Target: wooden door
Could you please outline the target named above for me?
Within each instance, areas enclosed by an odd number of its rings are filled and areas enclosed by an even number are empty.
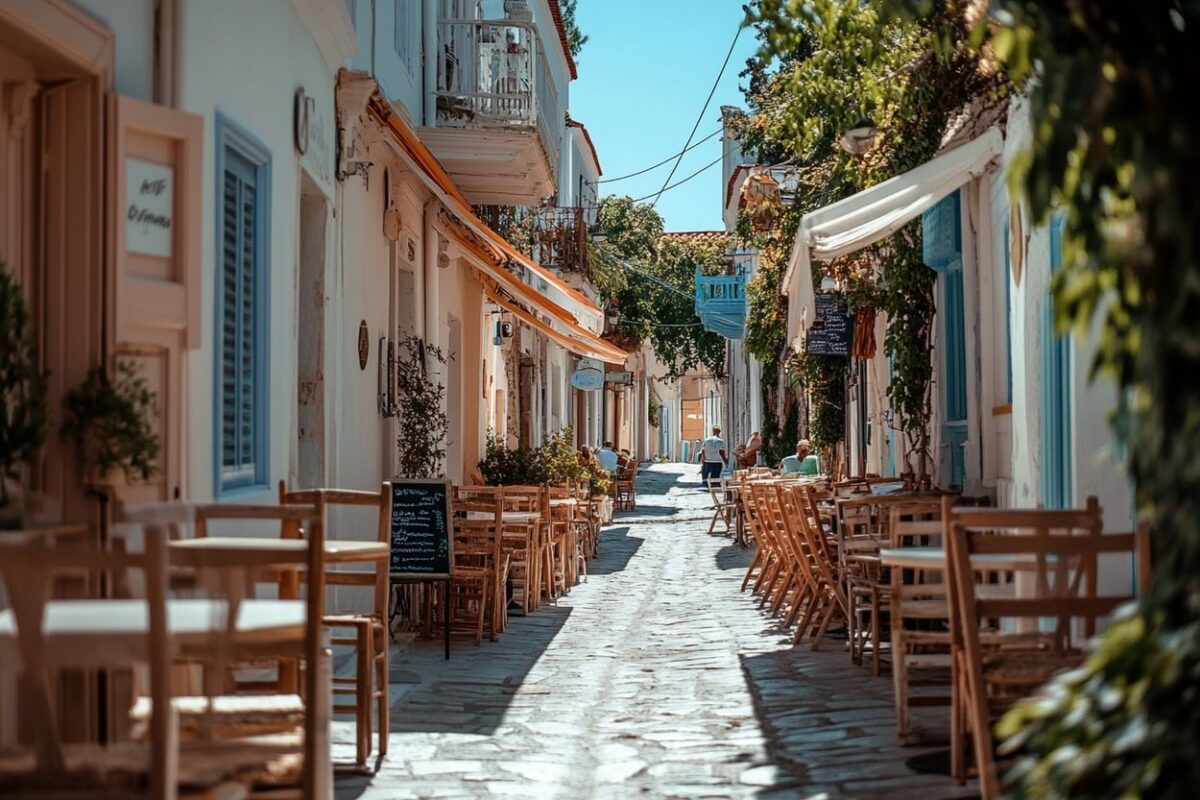
[[[186,351],[200,346],[201,215],[200,210],[203,118],[129,98],[114,96],[109,100],[109,273],[107,305],[110,309],[107,334],[110,370],[122,362],[133,362],[156,395],[157,413],[155,424],[160,442],[158,472],[148,482],[118,487],[117,494],[128,503],[168,499],[186,494],[185,419],[189,409],[184,365]]]

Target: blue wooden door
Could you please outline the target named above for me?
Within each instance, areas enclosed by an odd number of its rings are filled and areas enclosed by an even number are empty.
[[[944,412],[941,436],[946,459],[943,463],[951,485],[962,486],[965,480],[965,445],[967,437],[966,351],[964,313],[960,193],[955,190],[922,216],[923,262],[942,275],[942,294],[940,308],[942,320],[943,348],[942,378]]]
[[[1071,445],[1071,357],[1069,336],[1060,336],[1055,332],[1053,299],[1049,292],[1044,300],[1040,324],[1041,342],[1041,369],[1042,379],[1041,394],[1042,462],[1041,479],[1042,501],[1047,508],[1065,508],[1071,504],[1073,471]],[[1064,219],[1061,213],[1056,213],[1050,223],[1050,263],[1052,276],[1058,273],[1062,266],[1062,239]]]

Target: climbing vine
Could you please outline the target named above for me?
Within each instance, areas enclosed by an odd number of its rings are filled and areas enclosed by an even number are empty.
[[[800,216],[924,163],[938,152],[951,115],[973,102],[1000,103],[1008,92],[1007,77],[984,68],[978,50],[972,47],[964,3],[945,3],[932,13],[902,17],[880,15],[882,2],[845,3],[838,0],[757,0],[749,11],[762,43],[759,58],[747,66],[747,98],[752,110],[740,129],[744,145],[795,165],[797,184],[794,201],[781,227],[795,229]],[[920,224],[914,222],[878,244],[843,259],[813,265],[814,290],[829,276],[852,309],[883,309],[886,315],[885,349],[896,367],[887,393],[911,455],[918,461],[908,468],[925,477],[929,464],[935,274],[923,263]],[[838,145],[839,136],[865,117],[878,132],[870,149],[860,157],[845,153]],[[766,273],[752,300],[751,316],[779,314],[779,271]]]

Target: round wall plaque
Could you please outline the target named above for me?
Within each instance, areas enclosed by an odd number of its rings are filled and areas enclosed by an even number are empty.
[[[357,345],[358,349],[358,357],[360,369],[365,371],[369,354],[369,338],[367,324],[364,320],[360,322]]]

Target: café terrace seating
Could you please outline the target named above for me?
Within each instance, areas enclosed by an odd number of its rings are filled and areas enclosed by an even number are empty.
[[[937,490],[913,492],[898,478],[846,479],[835,484],[824,478],[798,479],[745,471],[735,476],[736,514],[745,521],[755,548],[740,588],[758,597],[759,606],[816,650],[832,630],[845,629],[845,647],[854,665],[870,665],[866,680],[890,670],[895,696],[897,737],[901,744],[915,743],[911,715],[916,708],[945,708],[944,727],[951,741],[950,775],[960,783],[977,776],[984,800],[1000,797],[993,724],[1014,702],[1030,696],[1055,675],[1081,664],[1088,641],[1132,595],[1129,585],[1103,590],[1100,565],[1105,560],[1136,564],[1139,590],[1144,590],[1150,566],[1147,532],[1104,535],[1099,502],[1091,497],[1084,509],[1046,510],[980,508],[977,501]],[[1109,572],[1129,574],[1126,566]]]
[[[0,578],[9,607],[0,610],[0,674],[15,675],[20,687],[19,718],[23,745],[0,748],[0,794],[67,796],[116,795],[239,797],[249,792],[327,799],[332,796],[331,714],[351,713],[355,723],[355,768],[365,769],[377,734],[377,755],[385,756],[390,725],[387,693],[390,628],[397,619],[436,638],[433,624],[448,603],[454,629],[480,643],[504,632],[510,611],[529,614],[571,590],[599,550],[599,500],[582,487],[514,486],[452,486],[453,573],[447,596],[442,584],[407,586],[397,595],[389,584],[392,484],[373,492],[332,488],[297,489],[280,482],[278,506],[175,503],[119,506],[106,543],[85,525],[7,532],[0,540]],[[67,696],[57,676],[65,670],[99,670],[109,676],[113,694],[105,712],[91,694]],[[67,742],[57,721],[73,714],[95,730],[83,743]],[[331,646],[352,657],[352,670],[333,677]],[[271,600],[257,596],[263,583],[274,585]],[[348,696],[351,701],[334,705],[334,696]],[[389,595],[404,602],[389,609]]]

